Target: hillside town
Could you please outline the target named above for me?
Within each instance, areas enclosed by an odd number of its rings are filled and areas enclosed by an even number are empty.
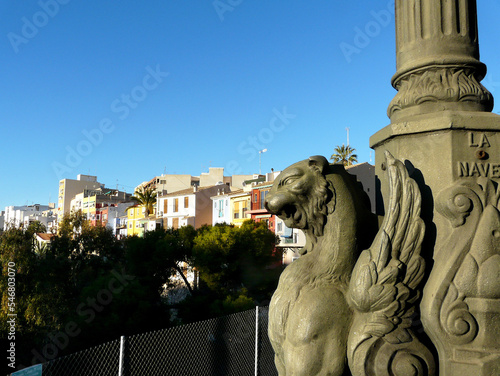
[[[36,240],[41,244],[50,243],[52,235],[57,233],[58,224],[64,216],[73,212],[81,211],[92,226],[104,226],[109,228],[118,239],[130,236],[143,236],[145,232],[161,228],[177,228],[190,225],[197,229],[205,225],[230,224],[239,227],[247,219],[266,223],[269,229],[279,237],[279,243],[283,256],[283,264],[289,264],[300,256],[299,251],[305,244],[305,236],[301,230],[288,228],[280,218],[268,212],[264,205],[265,199],[279,173],[275,171],[263,174],[224,176],[224,168],[210,167],[208,171],[196,176],[181,174],[161,174],[135,187],[134,194],[109,187],[99,181],[97,176],[79,174],[75,179],[63,179],[59,181],[58,202],[46,205],[38,204],[19,206],[7,206],[0,214],[0,229],[6,230],[11,227],[28,227],[31,222],[39,221],[46,229],[47,233],[36,233]],[[375,185],[374,168],[368,162],[345,167],[349,172],[357,177],[371,201],[373,212]],[[134,197],[138,192],[152,192],[154,196],[151,210]]]

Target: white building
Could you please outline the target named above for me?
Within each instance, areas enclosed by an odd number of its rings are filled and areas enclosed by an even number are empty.
[[[120,229],[125,228],[125,235],[126,235],[127,213],[126,209],[134,205],[134,203],[130,202],[121,203],[113,204],[113,206],[107,206],[103,214],[102,222],[106,223],[106,227],[110,228],[116,236],[120,234]]]
[[[220,224],[224,223],[239,226],[246,220],[251,217],[245,213],[250,209],[251,192],[249,190],[240,189],[235,191],[211,197],[213,202],[212,219],[212,225]],[[251,188],[250,184],[247,188]]]
[[[221,224],[231,224],[232,220],[230,202],[230,198],[228,193],[223,193],[216,196],[211,197],[212,202],[213,206],[212,213],[212,225]]]
[[[48,223],[54,219],[55,215],[49,215],[54,209],[54,204],[45,205],[35,204],[34,205],[18,206],[9,206],[5,207],[4,224],[3,228],[6,230],[11,227],[18,228],[21,226],[27,226],[34,221],[39,221],[47,227]]]
[[[276,247],[283,252],[283,264],[287,265],[299,258],[300,256],[299,250],[305,246],[306,242],[305,235],[302,230],[293,228],[288,228],[285,224],[280,218],[276,216],[276,235],[278,235],[280,239],[280,243]]]
[[[51,233],[37,233],[33,236],[35,236],[35,240],[37,245],[37,250],[42,250],[47,248],[50,244],[55,235]]]
[[[125,215],[123,215],[113,219],[114,224],[113,226],[115,230],[115,234],[118,239],[121,239],[127,236],[128,217],[126,213]]]

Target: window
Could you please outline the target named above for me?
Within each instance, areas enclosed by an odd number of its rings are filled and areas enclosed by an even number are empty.
[[[174,212],[178,212],[178,203],[179,199],[177,198],[175,198],[174,201]]]
[[[132,223],[133,222],[129,223],[129,228],[130,228],[134,227],[132,225]]]
[[[163,205],[164,205],[164,209],[163,211],[165,215],[168,211],[168,199],[165,199]]]
[[[281,222],[280,221],[277,225],[277,232],[281,233],[282,231],[282,227],[283,223]]]
[[[265,208],[264,203],[265,203],[265,199],[267,195],[269,192],[269,190],[265,190],[267,191],[261,191],[260,200],[260,209],[264,209]]]
[[[219,212],[218,214],[219,218],[223,217],[224,215],[223,207],[224,208],[223,200],[219,200]]]
[[[189,206],[189,197],[186,196],[184,199],[184,208],[188,208]]]
[[[240,208],[240,202],[235,202],[234,205],[234,219],[238,219],[240,218],[239,214]]]
[[[258,193],[255,193],[254,196],[254,202],[257,203],[258,201]]]

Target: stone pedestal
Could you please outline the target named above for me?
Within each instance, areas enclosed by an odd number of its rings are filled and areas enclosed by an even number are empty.
[[[396,5],[397,71],[391,82],[398,92],[387,110],[392,123],[371,137],[370,146],[376,150],[376,172],[383,190],[390,185],[384,179],[384,151],[388,150],[397,159],[405,160],[411,176],[419,184],[422,195],[422,215],[427,227],[422,253],[429,265],[429,277],[425,286],[421,306],[422,321],[426,332],[437,349],[440,375],[500,375],[500,281],[500,151],[500,116],[492,114],[493,97],[480,83],[486,72],[486,67],[479,60],[476,2],[469,0],[397,0]]]

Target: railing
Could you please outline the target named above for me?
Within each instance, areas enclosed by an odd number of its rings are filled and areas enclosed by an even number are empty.
[[[277,374],[274,364],[274,354],[267,335],[268,307],[256,307],[255,309],[231,315],[157,331],[122,338],[80,352],[56,359],[43,364],[43,376],[115,375],[122,376],[148,375],[195,376],[240,376],[253,375],[272,376]]]

